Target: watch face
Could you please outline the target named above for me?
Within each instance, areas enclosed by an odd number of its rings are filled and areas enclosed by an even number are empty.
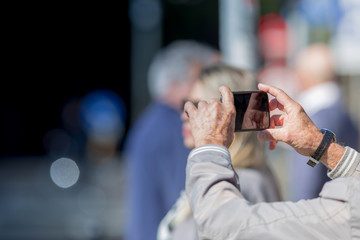
[[[326,132],[329,132],[327,133],[332,135],[331,139],[333,141],[331,142],[336,142],[336,136],[334,132],[328,129],[324,128],[323,127],[320,131],[325,135]]]

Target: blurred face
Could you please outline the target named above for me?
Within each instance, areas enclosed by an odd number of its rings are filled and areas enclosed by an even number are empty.
[[[186,147],[191,149],[195,147],[194,139],[192,133],[191,134],[191,129],[189,121],[187,119],[186,115],[183,111],[181,116],[183,121],[182,130],[183,140],[184,144]],[[205,98],[205,93],[204,88],[200,81],[196,81],[190,91],[188,99],[189,100],[193,102],[197,102],[200,100],[209,100]]]
[[[201,65],[195,61],[191,61],[189,66],[186,78],[181,81],[176,82],[176,81],[172,82],[167,90],[167,93],[162,99],[163,102],[180,111],[182,107],[183,101],[184,99],[188,97],[189,93],[191,90],[194,83],[198,78],[200,73],[201,67]]]

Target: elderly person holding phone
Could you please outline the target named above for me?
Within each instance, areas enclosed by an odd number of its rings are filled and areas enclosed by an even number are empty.
[[[266,148],[265,143],[257,140],[257,132],[251,131],[242,132],[244,127],[242,119],[238,118],[236,123],[237,128],[234,134],[234,139],[228,149],[231,156],[231,163],[239,179],[242,193],[247,200],[252,203],[281,201],[281,194],[275,176],[268,165],[265,152]],[[198,79],[191,90],[188,97],[195,105],[199,100],[207,101],[213,98],[219,98],[219,87],[226,84],[232,91],[247,90],[253,90],[256,86],[253,75],[248,71],[222,63],[217,63],[203,68]],[[160,223],[158,230],[158,240],[197,240],[198,236],[189,203],[183,190],[179,198]],[[235,101],[235,106],[242,106],[242,112],[251,112],[250,118],[255,115],[269,115],[267,93],[256,91],[243,91],[234,95]],[[182,114],[183,124],[183,137],[184,145],[190,149],[194,148],[195,144],[190,125],[185,113]],[[245,129],[254,128],[253,123]],[[267,116],[267,121],[269,124],[269,116]],[[248,122],[254,122],[253,119]]]
[[[235,113],[233,94],[228,87],[223,86],[219,89],[222,95],[222,104],[217,98],[209,101],[199,101],[197,109],[191,102],[187,102],[184,110],[189,120],[194,138],[196,148],[191,151],[188,157],[186,177],[186,191],[197,226],[200,239],[360,239],[360,154],[352,148],[336,144],[334,134],[329,130],[320,131],[313,123],[301,106],[280,89],[264,84],[259,84],[258,89],[270,94],[275,97],[270,102],[270,110],[280,109],[285,114],[272,116],[270,128],[259,132],[257,137],[263,141],[270,141],[269,148],[275,149],[277,141],[285,142],[296,150],[299,154],[310,157],[310,161],[316,164],[320,162],[329,169],[328,176],[334,180],[325,184],[318,198],[293,202],[280,202],[251,204],[242,195],[237,175],[232,166],[228,148],[233,140]]]

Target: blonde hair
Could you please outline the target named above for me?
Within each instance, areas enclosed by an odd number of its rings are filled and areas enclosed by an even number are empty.
[[[243,91],[256,89],[256,82],[252,73],[223,63],[219,63],[203,68],[200,77],[200,82],[204,88],[204,92],[208,98],[214,98],[219,97],[219,87],[223,85],[228,86],[233,91]],[[236,132],[234,135],[234,140],[232,144],[229,148],[229,151],[231,155],[234,168],[242,168],[253,167],[253,168],[265,166],[265,156],[264,152],[265,148],[264,143],[257,140],[257,132]]]

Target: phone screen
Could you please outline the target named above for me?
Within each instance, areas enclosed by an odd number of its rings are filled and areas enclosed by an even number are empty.
[[[248,131],[261,130],[266,129],[270,127],[270,119],[269,102],[267,93],[262,91],[241,91],[237,92],[233,92],[234,98],[234,103],[236,111],[235,128],[235,132],[242,131]]]

